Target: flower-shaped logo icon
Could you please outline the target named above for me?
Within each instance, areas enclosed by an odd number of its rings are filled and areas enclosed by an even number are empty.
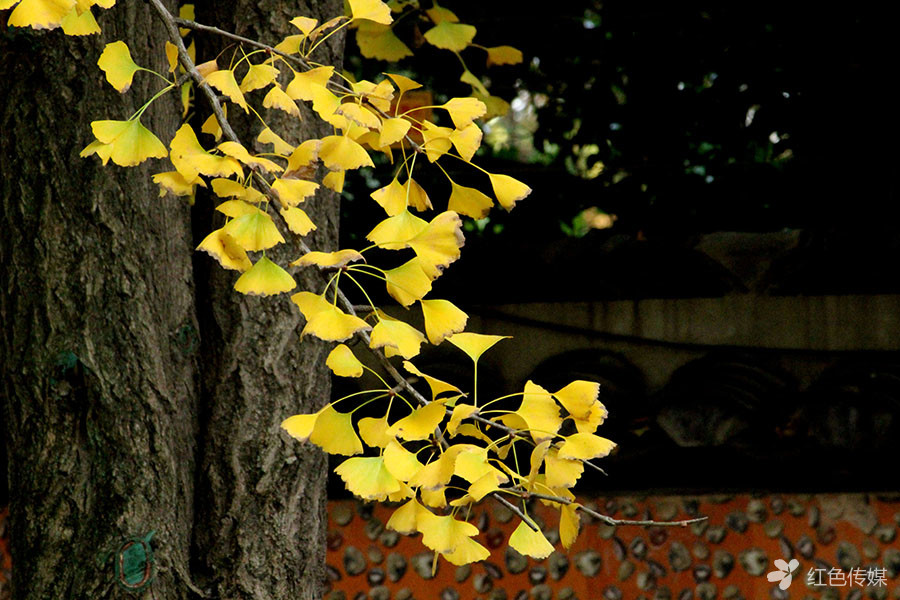
[[[776,559],[773,564],[778,570],[767,573],[767,578],[769,582],[780,581],[778,587],[782,590],[787,590],[791,584],[792,580],[792,573],[796,571],[799,567],[799,561],[796,559],[791,559],[789,563],[782,559]]]

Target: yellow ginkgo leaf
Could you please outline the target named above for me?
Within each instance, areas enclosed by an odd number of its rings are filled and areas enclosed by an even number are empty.
[[[421,131],[424,142],[423,147],[430,162],[434,162],[452,149],[452,143],[450,137],[454,131],[453,129],[438,126],[428,121],[424,121],[424,125]]]
[[[384,348],[386,357],[401,356],[407,359],[411,358],[419,354],[421,345],[425,338],[423,334],[403,321],[393,319],[378,311],[379,321],[371,331],[370,348]]]
[[[365,238],[384,249],[395,250],[405,248],[410,240],[427,227],[428,223],[422,219],[411,214],[407,209],[398,214],[380,222]]]
[[[560,541],[565,549],[569,549],[578,537],[580,522],[580,516],[578,512],[576,503],[561,506],[559,528]]]
[[[215,194],[220,197],[225,198],[238,198],[248,203],[258,204],[266,199],[264,195],[253,187],[246,187],[241,183],[235,180],[220,178],[212,179],[212,187]]]
[[[453,551],[440,553],[446,560],[452,564],[459,566],[481,561],[487,559],[490,555],[490,551],[472,538],[467,537],[460,540]]]
[[[217,70],[205,76],[205,82],[220,91],[233,102],[237,104],[247,112],[249,111],[246,101],[236,81],[233,70]]]
[[[610,440],[595,435],[590,433],[578,433],[566,437],[564,442],[559,450],[559,458],[589,460],[595,458],[605,457],[615,448],[616,444]]]
[[[511,46],[506,45],[502,46],[485,48],[487,52],[487,65],[507,65],[518,64],[522,62],[523,58],[522,52]]]
[[[525,385],[522,402],[516,413],[527,423],[529,431],[536,444],[543,441],[554,437],[562,423],[558,405],[547,390],[529,380]]]
[[[401,93],[405,93],[407,91],[418,89],[423,85],[405,76],[391,73],[385,73],[397,86]]]
[[[308,169],[310,170],[310,175],[314,175],[314,168],[311,168],[314,162],[318,159],[318,155],[321,144],[321,140],[315,139],[311,139],[303,142],[298,146],[294,150],[288,159],[288,163],[283,177],[295,177],[301,172]],[[310,179],[313,177],[298,177],[304,179]]]
[[[385,525],[386,528],[404,534],[411,535],[418,532],[418,516],[423,513],[431,513],[414,498],[395,510]]]
[[[406,482],[414,476],[420,470],[425,466],[416,458],[416,455],[405,448],[395,439],[391,439],[387,444],[384,450],[383,455],[386,467],[398,480]]]
[[[599,383],[581,380],[577,380],[572,382],[553,394],[556,398],[570,414],[573,418],[580,419],[586,418],[589,415],[591,407],[600,401],[598,399],[600,388]]]
[[[170,143],[170,157],[175,168],[187,179],[193,179],[199,174],[215,177],[243,176],[243,170],[238,161],[231,157],[211,155],[200,144],[192,128],[185,123],[179,129]]]
[[[368,103],[375,107],[378,111],[387,112],[391,107],[391,103],[394,96],[394,87],[390,80],[384,79],[377,84],[367,80],[362,80],[355,82],[351,82],[351,87],[364,103]]]
[[[579,433],[594,433],[599,425],[605,421],[608,413],[606,407],[598,401],[591,406],[587,416],[580,418],[573,418],[574,422]]]
[[[371,447],[385,448],[395,437],[389,433],[390,426],[387,419],[388,415],[386,414],[380,418],[367,417],[360,419],[357,426],[360,435],[365,443]]]
[[[281,214],[290,230],[297,235],[304,236],[317,228],[306,212],[299,208],[289,206],[279,209],[279,214]]]
[[[421,372],[414,364],[407,360],[403,362],[404,368],[411,373],[426,380],[432,393],[432,400],[437,399],[443,393],[451,392],[458,395],[462,395],[462,393],[456,386]]]
[[[447,8],[441,7],[436,4],[425,11],[427,15],[435,25],[443,22],[455,23],[459,22],[459,19],[455,13]]]
[[[60,23],[62,29],[64,34],[74,36],[80,36],[96,34],[101,32],[99,25],[90,10],[79,13],[77,7],[65,16]]]
[[[423,313],[426,333],[430,343],[437,345],[449,336],[464,330],[468,317],[465,313],[449,301],[440,299],[423,300],[420,301]]]
[[[34,29],[52,29],[58,27],[65,16],[73,10],[76,4],[75,0],[22,0],[13,11],[8,20],[8,25],[16,27],[30,27]],[[4,2],[1,8],[6,9],[12,7],[16,2]]]
[[[318,21],[312,18],[303,16],[293,18],[289,22],[302,32],[306,36],[318,25]]]
[[[465,450],[460,452],[455,463],[454,474],[459,476],[471,483],[478,481],[486,475],[491,475],[496,478],[498,483],[506,483],[509,479],[507,476],[489,463],[487,449],[472,445]]]
[[[357,317],[343,312],[335,306],[320,296],[309,292],[299,292],[291,297],[292,301],[297,304],[307,321],[306,325],[301,332],[301,337],[311,334],[323,340],[341,342],[351,337],[358,331],[371,329],[368,323]]]
[[[414,490],[404,482],[400,481],[400,489],[396,492],[388,494],[387,501],[390,502],[401,502],[416,496],[416,491]]]
[[[573,487],[584,471],[584,464],[578,460],[560,458],[558,454],[558,450],[551,447],[544,458],[544,467],[547,485],[552,488],[568,488]]]
[[[94,134],[99,142],[109,145],[108,156],[114,163],[120,166],[134,166],[150,158],[165,158],[168,154],[164,145],[151,131],[142,125],[138,119],[126,121],[119,121],[109,120],[92,122],[91,126]],[[195,175],[185,178],[194,179]]]
[[[369,21],[363,21],[357,29],[356,40],[362,55],[367,58],[372,58],[392,62],[396,62],[413,55],[409,47],[398,37],[394,34],[393,29],[389,26]]]
[[[259,143],[266,144],[272,144],[274,152],[283,156],[288,156],[294,151],[294,147],[279,136],[273,131],[269,127],[265,127],[256,138]]]
[[[420,260],[423,270],[433,279],[437,278],[444,268],[459,258],[460,250],[464,243],[461,220],[455,212],[447,211],[438,215],[420,232],[414,237],[408,241],[408,246],[412,248]]]
[[[321,86],[312,86],[309,91],[312,96],[312,105],[313,111],[317,113],[321,119],[338,129],[345,130],[349,128],[350,123],[346,117],[337,113],[337,111],[340,107],[341,101],[334,93]]]
[[[263,106],[266,108],[275,108],[283,111],[299,119],[301,114],[295,100],[293,99],[276,83],[274,87],[268,91],[263,100]]]
[[[345,249],[337,251],[331,252],[312,251],[307,253],[291,263],[291,266],[297,266],[301,267],[315,265],[321,268],[339,268],[356,261],[363,260],[363,256],[358,251],[350,249]]]
[[[342,170],[337,171],[331,171],[322,179],[322,185],[338,194],[342,193],[345,180],[346,172]]]
[[[284,420],[281,424],[281,428],[297,440],[304,442],[308,440],[314,429],[316,421],[321,413],[331,406],[327,405],[315,413],[309,414],[300,414],[292,416]]]
[[[370,157],[362,146],[348,137],[334,135],[323,138],[319,153],[319,157],[330,170],[346,170],[357,169],[364,166],[374,166]]]
[[[488,109],[488,113],[484,116],[488,119],[491,112],[490,104],[482,97],[487,97],[490,95],[487,89],[478,77],[477,77],[470,71],[466,69],[460,79],[461,82],[469,84],[473,89],[474,95],[479,96],[485,103]]]
[[[403,185],[408,206],[412,207],[419,211],[429,210],[433,208],[430,199],[425,191],[414,179],[410,178]]]
[[[231,157],[246,165],[253,167],[258,167],[269,172],[280,172],[284,169],[279,165],[271,160],[259,157],[253,156],[239,143],[231,141],[221,142],[217,148],[226,155]]]
[[[317,93],[324,88],[334,73],[334,66],[325,66],[323,67],[318,67],[302,72],[295,72],[294,77],[285,90],[289,97],[296,100],[314,101]]]
[[[285,241],[283,237],[269,215],[256,208],[255,211],[244,215],[230,221],[224,226],[225,231],[244,249],[250,251],[258,251],[270,248]]]
[[[392,217],[397,215],[404,211],[407,205],[407,196],[405,187],[400,184],[396,177],[389,184],[371,193],[370,196],[384,209],[388,216]]]
[[[421,259],[416,257],[397,267],[383,272],[385,277],[387,291],[397,302],[404,306],[408,306],[421,299],[432,289],[432,279],[424,270]]]
[[[476,363],[482,354],[498,342],[512,336],[504,336],[481,334],[466,332],[455,334],[446,338],[450,342],[462,350]]]
[[[83,149],[79,154],[79,156],[84,158],[96,154],[101,160],[104,166],[108,163],[112,150],[112,146],[109,144],[105,144],[96,139]]]
[[[385,25],[390,25],[393,21],[390,9],[387,4],[379,0],[348,0],[350,7],[353,19],[364,19]]]
[[[450,100],[441,107],[447,110],[457,130],[461,130],[465,129],[471,124],[473,120],[481,117],[487,112],[487,108],[485,104],[476,98],[468,97],[455,97]]]
[[[229,217],[236,218],[246,215],[255,214],[260,210],[252,205],[241,200],[230,200],[217,205],[216,210]]]
[[[479,502],[486,496],[500,489],[500,485],[508,481],[508,477],[495,470],[495,472],[486,473],[471,484],[467,490],[467,494],[475,502]]]
[[[206,252],[220,263],[223,268],[244,272],[251,268],[252,264],[247,255],[246,251],[239,245],[222,229],[218,229],[207,235],[196,249]]]
[[[218,70],[218,65],[216,59],[215,59],[195,65],[199,74],[204,77]],[[188,53],[193,61],[195,62],[195,46],[193,42],[188,49]]]
[[[510,537],[508,541],[509,546],[516,550],[521,554],[540,560],[545,558],[551,554],[554,550],[553,546],[546,538],[541,531],[535,531],[528,526],[524,521],[521,521]]]
[[[160,186],[160,196],[164,196],[167,191],[177,196],[190,196],[194,194],[196,186],[207,187],[202,178],[197,177],[192,180],[185,179],[181,174],[176,171],[170,171],[153,175],[152,180]]]
[[[368,500],[377,500],[382,501],[386,500],[387,496],[400,490],[400,482],[387,470],[383,457],[354,457],[346,460],[334,470],[344,482],[348,490],[358,497]]]
[[[210,115],[201,126],[201,132],[212,135],[216,141],[220,140],[223,134],[223,132],[215,114],[210,114]],[[227,112],[227,105],[222,105],[223,112]]]
[[[195,5],[192,3],[187,3],[179,5],[179,18],[187,20],[195,21]],[[182,37],[186,36],[190,33],[190,29],[181,28],[179,30]]]
[[[480,440],[488,444],[492,444],[493,440],[473,424],[469,423],[463,423],[457,428],[456,435],[472,437]],[[493,446],[493,449],[496,453],[497,446]]]
[[[459,444],[448,447],[437,459],[430,462],[413,477],[408,482],[411,487],[420,487],[426,490],[438,490],[447,484],[453,476],[456,459],[461,452],[470,450],[477,447],[467,444]],[[435,506],[430,503],[429,506]]]
[[[531,188],[519,181],[507,175],[497,174],[489,174],[491,184],[498,202],[508,211],[512,210],[516,203],[526,197],[532,192]]]
[[[296,34],[294,35],[289,35],[282,39],[279,43],[274,46],[274,50],[288,54],[296,54],[300,52],[300,49],[303,42],[308,36],[300,34]]]
[[[530,491],[535,489],[534,484],[539,472],[540,468],[543,464],[546,455],[552,441],[553,440],[546,440],[534,446],[530,458],[530,469],[526,481],[526,489],[530,490]]]
[[[279,73],[277,68],[269,64],[251,64],[239,87],[240,91],[244,93],[248,93],[265,87],[274,83]]]
[[[420,497],[424,506],[437,509],[445,508],[448,504],[446,498],[446,487],[442,487],[433,490],[423,488],[419,489]]]
[[[450,437],[455,436],[462,420],[478,413],[478,409],[476,406],[468,404],[457,404],[453,409],[450,420],[447,427],[447,432]]]
[[[483,136],[481,129],[474,123],[471,123],[463,129],[454,131],[450,136],[450,140],[462,158],[466,161],[471,161],[481,144]]]
[[[445,19],[424,33],[424,38],[431,44],[439,48],[459,52],[465,49],[472,41],[477,31],[474,26],[451,22]]]
[[[320,185],[312,181],[296,179],[288,179],[282,178],[276,179],[272,185],[272,189],[277,195],[281,203],[286,206],[296,206],[303,202],[309,197],[315,194]]]
[[[356,358],[351,349],[344,344],[339,344],[331,351],[326,359],[326,364],[336,376],[357,378],[363,374],[363,364]]]
[[[412,413],[396,422],[389,431],[394,435],[408,441],[428,439],[433,433],[444,417],[445,409],[443,402],[432,402],[426,405],[416,408]]]
[[[422,543],[427,547],[440,553],[451,553],[462,541],[478,534],[478,528],[468,522],[455,519],[451,515],[437,516],[429,512],[418,514],[417,524],[419,531],[423,534]]]
[[[244,294],[266,296],[288,292],[296,287],[296,282],[285,270],[264,256],[263,256],[248,270],[239,277],[234,286],[235,290]]]
[[[381,121],[374,113],[354,102],[346,102],[341,104],[337,112],[343,115],[352,122],[360,126],[370,129],[381,130]]]
[[[383,147],[396,143],[403,139],[408,132],[412,124],[409,120],[402,118],[391,118],[385,120],[382,125],[379,140],[379,145]]]
[[[338,413],[330,403],[321,410],[308,440],[317,445],[330,454],[337,454],[349,456],[362,453],[363,446],[354,429],[350,413]]]
[[[178,59],[179,55],[177,46],[166,40],[165,47],[165,52],[167,60],[169,66],[168,70],[169,74],[174,72],[178,65]]]
[[[492,199],[480,191],[474,188],[459,185],[451,180],[452,190],[448,205],[449,210],[468,216],[474,219],[481,219],[487,216],[493,204]]]

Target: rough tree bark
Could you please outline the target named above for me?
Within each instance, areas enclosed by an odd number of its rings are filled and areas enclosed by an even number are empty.
[[[112,563],[98,564],[97,557],[117,547],[125,537],[157,532],[153,542],[160,572],[153,589],[158,599],[198,598],[320,598],[324,553],[324,456],[282,437],[277,426],[285,416],[320,406],[329,396],[322,346],[298,340],[298,317],[287,299],[235,298],[230,277],[195,256],[190,211],[183,199],[159,198],[149,174],[169,169],[159,160],[128,170],[77,155],[91,141],[90,120],[129,117],[159,86],[155,77],[139,73],[131,92],[121,96],[108,86],[94,65],[105,43],[126,40],[137,63],[164,72],[164,30],[147,3],[122,1],[100,16],[103,35],[78,40],[55,33],[11,30],[0,39],[0,225],[0,399],[9,456],[10,514],[14,598],[21,600],[122,597],[113,585]],[[218,2],[214,11],[271,40],[291,30],[285,21],[306,7]],[[142,120],[165,141],[172,138],[181,114],[175,94],[154,103]],[[336,238],[337,200],[323,195],[310,203],[319,246],[330,248]],[[316,12],[338,14],[340,0],[313,3]],[[310,129],[295,131],[294,141],[321,133]],[[209,231],[208,222],[194,227],[198,236]],[[328,58],[341,58],[337,44]]]
[[[312,446],[301,446],[278,429],[281,421],[288,415],[316,410],[329,401],[330,385],[325,359],[328,347],[311,336],[299,344],[300,313],[286,295],[274,298],[241,297],[230,288],[235,277],[216,266],[197,285],[210,294],[210,313],[202,314],[204,335],[203,356],[216,356],[214,366],[201,375],[209,418],[201,460],[200,498],[204,508],[197,511],[196,546],[202,569],[220,598],[321,598],[324,578],[325,494],[326,456]],[[232,0],[225,11],[221,2],[197,2],[198,20],[250,38],[273,44],[295,28],[288,21],[301,14],[324,21],[343,12],[342,0],[287,2],[280,0]],[[323,250],[337,250],[338,197],[324,188],[302,206],[319,228],[306,238],[310,246]],[[267,124],[294,143],[331,134],[330,128],[303,105],[301,123],[278,110],[262,112]],[[259,121],[232,108],[229,114],[242,141],[249,149],[260,128]],[[334,37],[317,51],[315,61],[341,68],[343,34]],[[223,64],[231,59],[231,41],[199,36],[198,45],[207,56],[221,55]],[[282,230],[289,243],[268,251],[281,265],[300,256],[291,243],[292,233]],[[300,290],[321,288],[323,282],[316,271],[307,269],[294,274]],[[271,152],[271,147],[256,145],[255,152]],[[203,234],[222,224],[207,225]]]

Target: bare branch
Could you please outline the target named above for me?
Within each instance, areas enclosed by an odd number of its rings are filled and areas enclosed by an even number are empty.
[[[524,512],[504,498],[497,492],[493,492],[491,495],[515,514],[534,531],[541,531],[538,527]]]
[[[523,497],[531,497],[566,505],[576,504],[578,509],[609,525],[616,526],[673,527],[677,526],[684,527],[694,523],[705,521],[708,517],[699,517],[690,519],[674,521],[638,520],[622,520],[613,518],[588,508],[581,504],[567,498],[544,494],[536,492],[530,492],[522,490]]]

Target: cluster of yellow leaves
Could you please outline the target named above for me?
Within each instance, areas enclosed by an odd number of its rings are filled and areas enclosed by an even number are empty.
[[[300,205],[314,195],[320,184],[340,193],[347,172],[374,165],[369,152],[385,154],[393,163],[397,148],[404,158],[391,182],[371,195],[387,215],[366,237],[378,248],[393,250],[412,249],[414,256],[391,270],[368,265],[340,268],[383,278],[389,294],[405,307],[423,299],[445,268],[458,258],[463,241],[459,215],[482,219],[495,202],[508,210],[531,192],[528,186],[506,175],[489,173],[471,162],[481,142],[483,133],[475,121],[487,113],[486,105],[476,98],[454,98],[439,106],[452,127],[414,118],[398,111],[403,93],[422,87],[407,77],[391,73],[379,82],[350,82],[348,87],[335,79],[334,67],[320,66],[298,71],[283,56],[264,54],[257,63],[248,55],[226,70],[213,61],[197,66],[206,83],[244,111],[249,111],[248,96],[264,92],[263,106],[299,116],[299,103],[309,102],[313,111],[335,128],[335,134],[293,145],[264,123],[256,142],[272,145],[272,153],[254,155],[236,141],[220,141],[212,151],[203,147],[192,127],[183,124],[167,147],[139,121],[145,107],[127,121],[96,121],[92,125],[96,140],[82,152],[122,166],[134,166],[150,158],[170,158],[175,169],[153,176],[163,192],[192,197],[197,186],[210,187],[224,201],[218,208],[228,221],[199,245],[225,268],[243,272],[234,289],[247,294],[270,295],[290,291],[297,286],[286,269],[267,259],[253,262],[247,253],[265,251],[285,241],[272,216],[277,213],[291,232],[302,237],[317,227]],[[427,221],[413,214],[434,208],[428,192],[413,178],[418,154],[434,164],[449,153],[485,173],[495,196],[458,184],[447,175],[452,188],[446,211]],[[129,89],[135,73],[143,69],[134,62],[125,42],[108,43],[98,62],[109,83],[122,94]],[[335,25],[300,17],[291,21],[302,33],[291,35],[282,46],[309,53],[312,39]],[[327,340],[340,340],[352,335],[348,318],[324,320],[328,327],[308,326],[306,331]],[[390,20],[390,12],[380,0],[351,3],[354,19]],[[414,346],[411,340],[406,343],[384,344],[389,350],[409,357]],[[222,129],[213,118],[201,129],[220,140]],[[387,339],[378,326],[389,327],[390,320],[375,311],[377,339]],[[328,171],[319,184],[311,179],[320,163]],[[429,319],[432,340],[447,336]],[[253,175],[270,175],[262,190]],[[418,144],[409,138],[414,131],[423,142]],[[171,71],[175,69],[174,56],[169,49]],[[312,263],[298,259],[293,267]]]
[[[417,407],[397,408],[396,395],[389,390],[372,390],[373,400],[388,399],[382,416],[354,418],[353,412],[339,413],[332,402],[316,413],[295,415],[285,420],[281,426],[294,438],[316,444],[327,452],[349,457],[335,469],[350,492],[365,500],[402,503],[387,522],[387,528],[406,534],[421,533],[423,544],[456,565],[484,560],[490,552],[472,538],[479,530],[460,516],[471,505],[498,491],[525,499],[532,492],[557,499],[541,501],[560,510],[559,534],[563,547],[570,548],[579,534],[579,512],[571,490],[583,472],[584,461],[607,456],[616,444],[594,433],[608,413],[598,398],[600,384],[578,380],[552,393],[529,380],[516,411],[485,410],[492,402],[479,406],[453,385],[425,374],[407,360],[403,365],[411,373],[426,380],[431,390],[431,401]],[[540,530],[523,520],[509,538],[509,545],[521,553],[539,559],[548,556],[555,549]],[[480,356],[504,337],[459,332],[447,338],[477,364]],[[326,362],[337,376],[360,377],[365,368],[349,347],[340,343],[330,354]],[[559,433],[566,419],[573,422],[578,433],[566,435]],[[524,445],[531,449],[529,463],[520,465],[508,458],[525,456]],[[512,445],[519,444],[517,451],[511,454]]]
[[[472,86],[473,94],[484,102],[489,109],[489,117],[503,115],[508,109],[508,104],[500,98],[490,95],[484,82],[474,75],[466,65],[460,53],[469,48],[476,48],[486,53],[486,66],[519,64],[524,58],[519,50],[510,46],[485,47],[473,42],[478,30],[474,26],[462,23],[454,12],[435,3],[430,9],[422,10],[417,3],[393,3],[393,11],[401,14],[399,18],[418,17],[414,28],[419,32],[421,26],[427,28],[421,38],[432,46],[455,53],[463,65],[463,72],[459,80]],[[413,55],[412,49],[394,32],[394,21],[390,13],[382,11],[375,18],[354,9],[356,41],[364,57],[396,62]]]
[[[14,8],[8,19],[8,25],[18,27],[30,27],[36,29],[53,29],[61,27],[65,34],[78,36],[99,33],[100,29],[98,24],[91,11],[92,6],[108,9],[115,5],[115,0],[0,0],[0,10]]]
[[[154,73],[168,84],[127,120],[95,120],[91,125],[95,140],[82,151],[82,156],[97,155],[104,165],[134,166],[151,159],[169,159],[173,169],[153,175],[161,193],[192,198],[197,187],[209,188],[220,201],[216,208],[225,222],[197,246],[226,268],[240,273],[233,287],[240,293],[267,296],[293,291],[297,284],[287,268],[315,267],[335,273],[323,292],[301,291],[290,296],[306,319],[301,333],[337,343],[326,363],[339,376],[360,377],[366,368],[343,342],[364,331],[371,347],[404,359],[404,367],[431,387],[431,401],[415,408],[390,390],[375,390],[376,398],[389,398],[383,417],[355,418],[329,404],[314,414],[294,415],[282,424],[293,437],[349,458],[336,469],[350,491],[363,499],[402,502],[387,526],[403,533],[422,533],[423,544],[456,565],[485,559],[489,552],[472,538],[478,530],[459,516],[461,510],[500,490],[521,496],[536,492],[558,498],[562,544],[570,546],[578,532],[578,516],[569,491],[582,473],[583,461],[607,455],[615,445],[593,433],[606,416],[596,385],[579,380],[552,394],[529,381],[518,409],[493,416],[451,384],[423,373],[410,362],[425,341],[437,345],[447,340],[472,358],[475,374],[480,356],[504,337],[464,332],[468,316],[448,300],[426,298],[435,280],[459,257],[463,240],[461,216],[482,219],[495,203],[509,211],[532,190],[508,175],[489,173],[472,162],[483,140],[477,120],[491,117],[500,103],[466,67],[461,80],[473,86],[473,96],[454,98],[440,105],[401,110],[403,95],[423,87],[406,76],[389,73],[379,81],[354,81],[312,61],[310,56],[333,32],[352,24],[365,55],[399,59],[410,51],[393,33],[391,8],[381,0],[347,0],[352,14],[321,22],[301,15],[290,22],[296,30],[269,51],[236,52],[227,69],[214,60],[197,65],[194,45],[171,39],[165,47],[169,75]],[[381,154],[397,168],[390,182],[370,195],[387,215],[366,236],[372,247],[362,250],[310,251],[283,267],[265,255],[267,250],[286,242],[285,234],[304,236],[317,227],[301,206],[323,187],[341,193],[347,172],[375,165],[371,156]],[[154,100],[177,89],[187,115],[194,83],[177,84],[179,74],[188,73],[261,122],[256,144],[272,150],[254,153],[234,139],[224,139],[228,105],[204,122],[200,131],[213,137],[216,144],[203,144],[192,126],[184,123],[166,144],[142,124],[141,117]],[[62,30],[78,35],[100,32],[90,8],[110,8],[115,0],[0,0],[0,10],[13,8],[9,25]],[[420,305],[425,333],[371,305],[365,319],[339,308],[336,289],[341,276],[356,282],[363,275],[383,280],[387,293],[404,308]],[[521,62],[521,53],[509,47],[484,48],[473,43],[476,30],[436,3],[421,16],[431,24],[423,38],[431,45],[457,53],[471,46],[487,51],[489,65]],[[275,132],[252,105],[259,99],[262,107],[301,118],[303,103],[333,128],[333,135],[293,143],[285,132]],[[110,86],[126,94],[141,68],[123,41],[108,43],[97,62]],[[448,178],[451,191],[446,207],[427,219],[414,215],[436,208],[431,196],[413,176],[433,164]],[[439,163],[448,154],[485,174],[493,195],[456,183]],[[532,523],[523,522],[510,538],[510,546],[529,556],[544,557],[554,549]],[[381,268],[367,261],[366,252],[374,248],[402,253],[395,267]],[[532,446],[530,464],[521,469],[506,459],[516,443]],[[560,428],[565,420],[572,420],[579,433],[562,436]],[[179,16],[193,19],[192,6],[185,5]],[[392,408],[398,396],[410,408]],[[493,439],[483,426],[493,422]]]

